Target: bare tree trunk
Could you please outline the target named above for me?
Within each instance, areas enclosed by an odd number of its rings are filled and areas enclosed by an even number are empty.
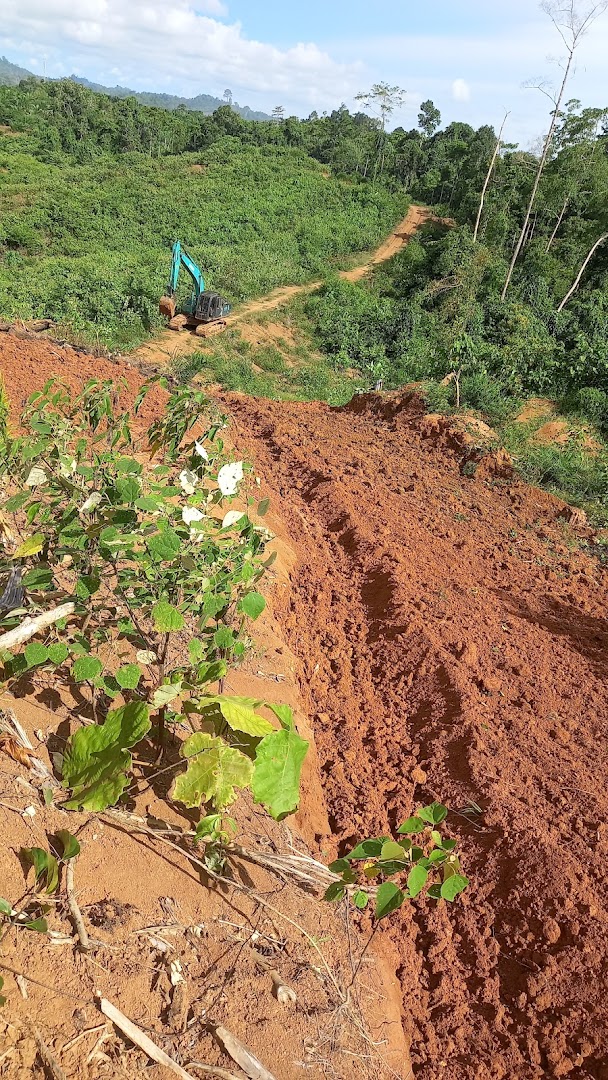
[[[598,239],[591,249],[582,265],[578,274],[571,288],[561,303],[558,308],[558,313],[562,311],[565,306],[577,289],[579,285],[583,275],[597,248],[608,239],[608,232]]]
[[[541,7],[552,21],[567,49],[567,60],[561,85],[554,107],[550,127],[545,139],[522,229],[514,251],[501,297],[505,301],[516,262],[521,251],[540,183],[551,147],[561,105],[572,67],[576,50],[583,36],[595,19],[605,12],[608,6],[608,0],[599,0],[582,15],[577,11],[577,0],[569,0],[565,3],[561,3],[557,0],[541,0]]]
[[[545,251],[545,253],[549,253],[550,250],[558,232],[570,201],[570,195],[568,195],[565,200],[561,211],[558,217],[555,227],[547,244]]]
[[[527,231],[532,211],[551,146],[561,104],[574,58],[575,47],[573,44],[570,48],[567,64],[558,97],[556,101],[549,130],[544,143],[542,152],[529,201],[523,225],[514,251],[501,297],[503,302],[506,298],[514,269],[522,248]]]
[[[474,241],[477,241],[481,220],[486,194],[499,153],[502,141],[502,135],[509,113],[508,111],[503,119],[496,145],[484,183],[481,195],[479,208],[473,237]]]

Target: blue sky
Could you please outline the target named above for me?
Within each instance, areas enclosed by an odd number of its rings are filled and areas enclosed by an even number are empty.
[[[547,125],[549,103],[538,91],[523,89],[523,81],[543,77],[559,80],[557,60],[563,50],[555,30],[533,0],[448,0],[312,0],[296,4],[287,0],[76,0],[3,0],[0,52],[36,72],[54,77],[75,73],[106,84],[120,83],[135,88],[193,95],[201,91],[221,95],[229,86],[238,102],[269,111],[278,103],[297,116],[336,107],[343,101],[352,108],[355,94],[381,79],[402,86],[409,94],[395,122],[414,127],[420,102],[431,97],[442,111],[444,122],[459,118],[476,126],[486,122],[498,127],[506,110],[511,112],[504,137],[525,145],[534,144]],[[608,13],[604,14],[582,42],[569,94],[590,105],[608,105]],[[595,0],[576,0],[582,8]]]

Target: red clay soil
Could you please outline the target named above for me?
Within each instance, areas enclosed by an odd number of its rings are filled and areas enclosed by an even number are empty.
[[[591,557],[567,550],[558,500],[513,479],[490,479],[482,466],[473,479],[462,473],[463,458],[446,425],[426,422],[416,396],[368,396],[338,410],[319,404],[272,403],[230,395],[222,401],[233,417],[235,442],[253,458],[299,558],[291,593],[278,614],[293,652],[300,660],[302,686],[314,724],[328,811],[338,851],[398,824],[419,803],[439,798],[450,806],[449,826],[459,839],[471,887],[453,907],[414,901],[387,930],[398,950],[405,1014],[410,1013],[414,1072],[418,1080],[495,1080],[569,1076],[573,1080],[608,1079],[608,907],[606,896],[608,841],[606,662],[608,635],[605,574]],[[483,809],[483,815],[461,816],[473,802]]]
[[[425,418],[419,399],[413,394],[365,396],[338,410],[320,404],[274,403],[227,394],[220,401],[233,417],[233,438],[244,454],[252,455],[282,532],[296,553],[291,587],[275,597],[275,613],[298,665],[301,689],[314,729],[333,840],[318,832],[319,848],[343,851],[356,839],[393,828],[418,804],[438,798],[450,807],[449,831],[458,838],[471,887],[453,906],[416,900],[382,928],[396,955],[416,1080],[538,1080],[542,1077],[608,1080],[608,906],[606,885],[608,852],[606,658],[608,639],[605,574],[597,561],[572,546],[559,501],[518,481],[488,457],[471,477],[473,455],[446,422]],[[41,352],[29,375],[15,361],[0,345],[7,386],[35,389],[49,372]],[[103,362],[78,359],[65,363],[65,375],[104,373]],[[466,813],[474,802],[482,814]]]

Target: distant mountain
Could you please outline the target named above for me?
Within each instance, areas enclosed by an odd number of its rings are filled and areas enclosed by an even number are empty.
[[[70,80],[96,92],[119,98],[133,97],[141,104],[172,110],[182,105],[191,111],[198,111],[208,115],[212,113],[219,107],[228,104],[225,100],[206,94],[200,94],[192,98],[183,97],[162,93],[140,92],[118,85],[113,87],[109,87],[92,82],[84,78],[72,75]],[[260,111],[256,111],[232,101],[231,106],[233,110],[245,119],[263,121],[272,119],[270,115]]]
[[[221,106],[227,104],[226,100],[205,94],[190,98],[161,93],[140,92],[118,85],[111,88],[74,75],[70,75],[70,80],[90,90],[119,98],[133,97],[141,104],[172,110],[184,105],[188,110],[202,112],[208,116]],[[0,85],[17,85],[22,79],[41,77],[11,62],[3,55],[0,59]],[[256,111],[232,101],[231,106],[235,112],[245,119],[264,121],[272,119],[270,115],[260,111]]]
[[[0,59],[0,85],[7,85],[14,86],[24,79],[35,77],[32,72],[10,62],[6,57],[2,56]]]

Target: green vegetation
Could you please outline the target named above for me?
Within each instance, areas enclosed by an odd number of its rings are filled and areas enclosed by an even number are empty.
[[[210,118],[197,113],[169,112],[95,94],[73,83],[32,83],[0,89],[0,120],[24,135],[0,134],[0,310],[6,317],[50,317],[84,340],[124,349],[139,343],[160,323],[158,300],[166,288],[172,242],[178,236],[205,272],[208,286],[222,291],[233,303],[265,293],[279,285],[300,283],[323,274],[345,254],[371,247],[381,239],[407,207],[405,195],[363,181],[348,184],[331,177],[304,149],[276,139],[277,125],[243,121],[226,106]]]
[[[369,884],[374,881],[375,908],[374,913],[378,921],[400,908],[406,900],[416,899],[425,889],[429,899],[452,901],[469,885],[468,879],[460,872],[460,863],[456,850],[456,841],[443,837],[439,827],[449,814],[447,808],[436,802],[419,809],[397,829],[398,840],[386,836],[362,841],[347,855],[330,864],[329,869],[340,878],[326,890],[325,900],[338,901],[347,896],[357,909],[366,909],[370,899]],[[406,879],[405,891],[391,878]]]
[[[252,323],[229,329],[197,351],[174,361],[174,372],[183,383],[195,378],[203,384],[218,383],[225,389],[278,400],[323,400],[334,406],[348,402],[360,383],[353,374],[337,369],[331,358],[316,350],[308,331],[301,298],[296,298],[288,306],[268,314],[252,317]],[[241,335],[259,327],[263,335],[264,325],[272,320],[284,323],[287,337],[252,342]]]
[[[163,416],[150,427],[144,444],[133,445],[130,414],[115,412],[116,386],[91,381],[75,400],[61,385],[52,382],[32,396],[21,423],[25,435],[8,439],[3,456],[3,486],[13,490],[0,509],[21,540],[1,568],[9,575],[19,568],[21,586],[31,603],[30,612],[47,607],[49,594],[73,605],[71,622],[65,610],[41,640],[3,654],[3,689],[13,687],[23,675],[37,668],[53,671],[89,703],[93,724],[78,729],[68,740],[63,757],[63,781],[71,796],[64,807],[100,811],[120,800],[131,782],[132,748],[146,740],[153,728],[161,746],[167,724],[190,732],[180,748],[187,768],[176,776],[171,797],[191,808],[207,806],[214,812],[203,817],[200,834],[211,844],[222,834],[222,815],[243,787],[277,819],[293,811],[298,805],[300,769],[308,744],[297,734],[289,707],[222,693],[228,668],[242,658],[249,642],[247,626],[261,614],[266,603],[256,587],[270,561],[263,553],[269,534],[249,518],[250,509],[224,509],[238,495],[246,470],[243,463],[227,460],[220,436],[224,419],[211,415],[203,393],[185,388],[168,397]],[[4,629],[18,625],[24,612],[20,604],[0,620]],[[208,427],[196,438],[184,439],[206,416]],[[257,710],[265,706],[279,722],[278,729]],[[148,382],[139,393],[135,412],[153,384]],[[257,515],[263,516],[268,506],[260,504]]]

